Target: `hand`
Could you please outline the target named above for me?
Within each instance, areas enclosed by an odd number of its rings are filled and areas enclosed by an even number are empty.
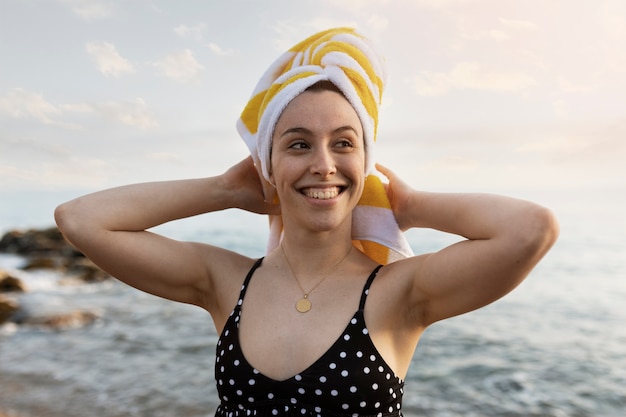
[[[401,230],[405,231],[414,226],[410,215],[413,210],[410,203],[410,196],[415,192],[409,185],[404,182],[391,170],[380,164],[376,164],[376,169],[384,175],[389,181],[385,188],[389,199],[394,216]]]
[[[274,196],[275,192],[272,186],[260,177],[251,156],[249,156],[227,170],[223,175],[225,182],[225,187],[234,194],[235,207],[248,211],[261,214],[265,214],[276,215],[280,214],[280,204],[274,200]]]

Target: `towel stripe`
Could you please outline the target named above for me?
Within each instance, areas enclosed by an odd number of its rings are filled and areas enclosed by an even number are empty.
[[[360,199],[358,204],[361,206],[372,206],[387,209],[391,209],[391,205],[387,197],[385,188],[380,178],[375,175],[369,175],[366,179],[366,186]]]
[[[284,89],[289,87],[293,83],[301,79],[307,78],[314,75],[317,75],[317,73],[312,71],[303,71],[298,73],[286,80],[282,82],[276,82],[266,91],[265,96],[258,110],[259,118],[259,122],[261,117],[265,111],[267,107],[272,101],[275,97],[278,94]]]

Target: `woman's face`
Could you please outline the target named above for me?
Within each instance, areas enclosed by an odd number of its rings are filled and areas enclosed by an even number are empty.
[[[281,204],[281,209],[285,227],[291,219],[301,222],[314,230],[327,231],[342,225],[347,226],[351,225],[351,214],[362,194],[365,177],[365,154],[362,125],[354,109],[342,95],[334,91],[322,90],[320,91],[305,91],[289,103],[277,122],[272,139],[271,178],[276,187]]]

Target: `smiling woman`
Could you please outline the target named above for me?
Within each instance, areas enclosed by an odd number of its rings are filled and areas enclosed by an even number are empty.
[[[328,231],[338,227],[351,228],[351,218],[350,214],[362,195],[365,177],[365,155],[363,137],[359,119],[353,108],[341,94],[333,91],[307,90],[289,104],[278,121],[272,140],[273,144],[271,158],[272,162],[270,180],[275,188],[284,211],[282,217],[285,230],[291,230],[290,223],[297,220],[293,216],[318,223],[314,226]],[[324,219],[317,213],[321,209],[330,216]]]
[[[237,125],[252,154],[220,175],[207,178],[130,185],[83,196],[56,208],[57,223],[68,239],[105,270],[133,287],[172,300],[197,305],[209,312],[220,335],[217,345],[215,373],[220,402],[217,417],[293,415],[308,416],[401,415],[405,376],[421,334],[432,323],[482,307],[505,295],[520,283],[554,243],[559,229],[550,211],[533,203],[501,196],[478,194],[435,194],[412,189],[387,168],[375,164],[373,152],[383,80],[381,62],[366,40],[352,29],[339,28],[318,33],[296,45],[278,59],[262,77]],[[172,240],[146,230],[169,221],[232,208],[271,216],[271,236],[266,257],[255,259],[212,245]],[[431,228],[462,236],[466,239],[434,253],[412,256],[401,232],[414,227]],[[375,173],[376,168],[390,180],[384,187]]]

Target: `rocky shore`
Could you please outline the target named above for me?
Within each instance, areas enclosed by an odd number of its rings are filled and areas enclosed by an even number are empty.
[[[25,261],[18,271],[11,271],[0,269],[0,325],[7,323],[13,323],[23,325],[41,326],[56,329],[72,328],[87,325],[98,318],[96,313],[83,310],[44,312],[27,309],[19,303],[21,296],[29,291],[28,287],[20,277],[20,271],[32,271],[45,269],[57,272],[60,277],[58,285],[81,285],[110,279],[109,275],[99,268],[68,243],[56,227],[34,230],[15,230],[5,233],[0,240],[0,253],[13,254],[22,257]]]

